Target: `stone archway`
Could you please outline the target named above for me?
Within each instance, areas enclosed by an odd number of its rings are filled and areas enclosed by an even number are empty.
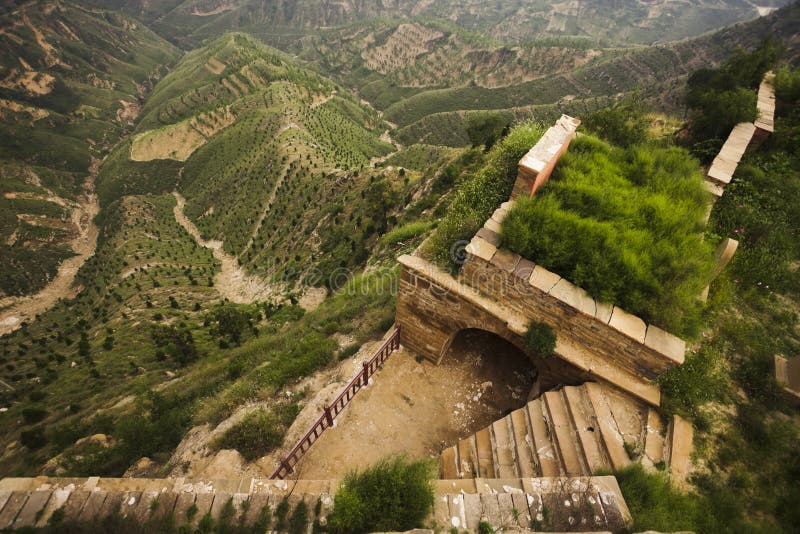
[[[521,359],[527,363],[525,371],[531,378],[530,385],[526,397],[526,401],[537,398],[546,391],[567,385],[578,385],[594,379],[590,374],[557,357],[541,357],[526,350],[522,337],[508,331],[495,332],[491,329],[477,326],[470,326],[459,330],[452,334],[444,345],[439,362],[448,357],[457,357],[458,346],[457,341],[466,336],[483,335],[482,343],[487,344],[487,339],[497,347],[503,347],[500,353],[490,351],[489,355],[493,363],[501,367],[508,363],[502,360],[515,357]]]

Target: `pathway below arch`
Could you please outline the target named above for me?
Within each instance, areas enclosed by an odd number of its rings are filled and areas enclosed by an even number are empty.
[[[435,456],[445,447],[489,424],[508,411],[525,405],[532,382],[527,358],[503,340],[482,332],[472,332],[458,338],[450,349],[459,354],[446,357],[438,366],[403,349],[392,355],[381,370],[373,377],[374,383],[360,393],[337,420],[334,428],[325,432],[302,460],[296,475],[300,478],[339,478],[349,470],[368,466],[386,455],[404,453],[413,459]]]

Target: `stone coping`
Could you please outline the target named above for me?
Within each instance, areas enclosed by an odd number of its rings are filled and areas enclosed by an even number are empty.
[[[774,132],[775,97],[774,86],[774,80],[775,74],[771,71],[766,73],[759,87],[757,98],[757,103],[758,117],[755,122],[755,127],[766,132],[770,133]]]
[[[627,312],[620,307],[597,301],[588,295],[586,291],[558,275],[512,252],[497,248],[500,241],[498,233],[493,229],[500,226],[514,204],[510,201],[502,204],[466,247],[466,252],[497,267],[508,271],[521,278],[527,278],[529,284],[602,323],[607,325],[634,340],[652,349],[677,364],[684,363],[686,345],[683,340],[653,325],[648,325],[640,318]]]
[[[519,167],[526,168],[536,174],[542,172],[574,134],[581,121],[563,114],[558,120],[554,126],[550,127],[540,139],[519,162]]]
[[[756,127],[753,123],[747,122],[738,124],[734,127],[719,153],[713,161],[707,173],[707,177],[713,181],[724,186],[730,183],[737,167],[752,139],[756,131]]]

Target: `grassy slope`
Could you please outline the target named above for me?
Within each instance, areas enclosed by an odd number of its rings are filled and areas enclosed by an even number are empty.
[[[69,200],[78,196],[92,157],[101,157],[127,128],[126,123],[116,118],[122,100],[136,104],[149,86],[179,55],[177,50],[149,30],[120,15],[89,12],[74,4],[31,3],[0,18],[4,30],[0,37],[0,76],[7,83],[0,90],[3,120],[0,124],[0,193],[23,192],[47,197],[50,191]],[[72,253],[64,243],[71,235],[55,226],[34,228],[16,219],[15,214],[36,214],[59,207],[43,199],[29,200],[25,205],[0,197],[0,212],[4,213],[0,226],[0,270],[0,291],[13,294],[36,291],[55,273],[59,261]],[[32,92],[16,81],[26,76],[45,82],[41,95]],[[57,219],[68,226],[69,213],[65,211]],[[7,241],[13,233],[16,239]]]

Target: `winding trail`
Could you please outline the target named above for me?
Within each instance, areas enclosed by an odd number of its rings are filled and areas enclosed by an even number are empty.
[[[78,235],[68,243],[76,255],[62,262],[55,277],[44,289],[32,295],[21,297],[7,297],[0,300],[0,336],[17,330],[23,322],[32,322],[36,316],[47,311],[61,299],[72,299],[83,289],[73,285],[77,273],[86,260],[95,253],[99,231],[93,220],[101,209],[93,186],[102,160],[93,159],[90,168],[90,172],[83,185],[83,192],[75,205],[55,196],[46,199],[64,206],[72,206],[72,222],[79,230]]]
[[[222,297],[236,303],[245,304],[267,300],[281,293],[280,288],[273,285],[260,277],[246,273],[244,269],[240,267],[236,257],[226,253],[223,248],[223,242],[218,240],[204,240],[196,226],[185,214],[185,198],[175,190],[172,195],[176,198],[176,205],[173,210],[176,221],[186,230],[199,245],[212,250],[214,256],[221,264],[221,271],[215,275],[214,286]]]

